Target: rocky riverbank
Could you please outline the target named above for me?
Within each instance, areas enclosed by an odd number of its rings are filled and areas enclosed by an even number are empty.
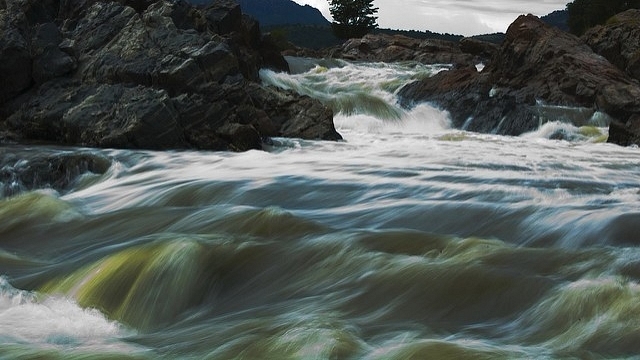
[[[0,142],[36,142],[113,148],[245,150],[260,149],[267,138],[278,136],[333,140],[341,139],[334,126],[332,110],[312,98],[260,85],[258,71],[264,67],[287,71],[288,65],[268,36],[262,37],[258,22],[242,14],[239,5],[233,0],[216,1],[205,7],[196,7],[183,0],[45,0],[0,1],[0,81]],[[501,47],[467,37],[458,43],[384,35],[369,35],[321,52],[321,56],[360,61],[413,61],[454,64],[452,70],[408,85],[399,92],[406,106],[425,101],[450,111],[454,126],[468,130],[513,135],[533,130],[546,120],[561,118],[576,123],[603,122],[610,125],[609,141],[622,145],[640,144],[640,11],[630,10],[591,30],[580,39],[548,25],[532,15],[519,17],[510,27]],[[487,64],[481,72],[475,67],[479,63]]]
[[[260,32],[258,22],[242,15],[239,5],[233,1],[218,1],[199,9],[184,1],[121,0],[117,1],[87,0],[32,0],[0,1],[0,78],[3,85],[0,89],[0,139],[6,142],[40,141],[59,144],[99,147],[162,149],[188,148],[226,150],[260,149],[265,138],[278,136],[336,140],[341,138],[334,128],[331,110],[313,99],[259,85],[258,70],[264,66],[286,71],[287,65],[283,58]]]
[[[499,49],[496,44],[472,38],[464,38],[457,42],[434,39],[419,39],[400,35],[368,34],[361,38],[349,39],[339,46],[320,50],[314,50],[298,48],[287,50],[283,54],[290,56],[296,56],[322,58],[337,58],[352,61],[384,62],[415,61],[426,64],[451,64],[458,67],[478,64],[487,62]]]
[[[618,67],[587,45],[610,44],[600,46],[602,52],[610,53],[608,59],[628,59],[628,56],[615,55],[615,51],[625,54],[630,51],[620,46],[630,34],[640,34],[637,22],[624,20],[638,18],[632,14],[622,14],[608,25],[594,30],[581,39],[546,24],[533,15],[519,17],[508,29],[505,41],[486,67],[480,73],[474,66],[460,67],[408,85],[399,92],[408,106],[417,102],[430,102],[450,112],[454,126],[473,131],[515,135],[536,129],[543,121],[556,119],[559,111],[573,122],[605,121],[611,123],[609,142],[625,145],[640,144],[640,85],[633,75],[635,69],[632,60],[619,61]]]

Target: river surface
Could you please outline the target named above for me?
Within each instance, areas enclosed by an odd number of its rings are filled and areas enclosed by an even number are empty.
[[[409,111],[396,106],[395,92],[406,82],[448,69],[444,66],[325,63],[298,60],[294,76],[263,71],[263,81],[319,98],[337,110],[335,124],[345,141],[331,142],[275,139],[267,151],[227,152],[168,151],[164,152],[19,146],[1,148],[1,157],[17,156],[23,166],[33,155],[78,153],[106,159],[109,165],[105,174],[82,174],[68,190],[35,189],[0,199],[0,359],[121,359],[565,359],[638,358],[640,346],[640,150],[605,143],[606,130],[594,115],[592,127],[549,121],[536,132],[517,137],[472,133],[450,128],[446,113],[421,103]],[[17,164],[4,161],[5,172]]]

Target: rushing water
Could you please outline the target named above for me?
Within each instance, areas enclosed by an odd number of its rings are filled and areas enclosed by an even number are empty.
[[[345,142],[327,142],[275,139],[269,150],[240,153],[180,151],[160,152],[15,146],[0,149],[3,171],[27,164],[35,155],[79,153],[108,160],[105,174],[84,174],[68,190],[39,189],[0,199],[0,358],[267,359],[535,359],[632,358],[640,353],[640,151],[603,143],[607,129],[549,121],[534,133],[513,137],[470,133],[449,128],[446,113],[422,104],[409,111],[396,106],[394,93],[403,83],[447,69],[413,64],[371,64],[324,63],[296,60],[297,75],[262,72],[264,81],[322,99],[340,112],[334,121]]]

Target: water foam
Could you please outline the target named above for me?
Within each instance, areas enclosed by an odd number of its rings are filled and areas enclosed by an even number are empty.
[[[393,64],[377,63],[349,63],[344,61],[333,67],[322,60],[305,59],[305,69],[309,71],[293,74],[279,73],[264,69],[260,72],[261,79],[266,84],[297,92],[301,94],[310,96],[321,101],[332,108],[336,114],[349,115],[370,115],[377,119],[396,121],[401,120],[405,114],[404,109],[397,104],[396,93],[402,86],[412,81],[430,76],[449,67],[438,65],[427,65],[416,63],[397,63]],[[314,62],[315,66],[311,67]]]
[[[134,346],[121,340],[134,333],[130,330],[126,329],[119,324],[107,319],[98,311],[94,309],[83,309],[74,302],[66,298],[60,297],[47,297],[40,299],[35,293],[17,289],[10,285],[6,278],[0,276],[0,342],[6,345],[25,346],[31,349],[36,348],[44,350],[129,353],[136,350]]]
[[[523,134],[522,137],[529,138],[542,138],[554,140],[562,140],[574,142],[590,142],[594,143],[607,141],[608,131],[606,128],[588,125],[578,126],[570,123],[559,121],[551,121],[543,124],[535,131]]]

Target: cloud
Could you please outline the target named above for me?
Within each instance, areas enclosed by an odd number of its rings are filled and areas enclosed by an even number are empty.
[[[507,27],[520,15],[529,13],[539,16],[545,15],[555,10],[564,9],[568,0],[539,0],[534,2],[529,0],[374,0],[374,6],[379,7],[378,24],[384,28],[401,29],[422,31],[427,30],[436,32],[469,35],[506,31]],[[319,9],[326,17],[330,19],[328,0],[294,0],[301,4],[307,4]]]

